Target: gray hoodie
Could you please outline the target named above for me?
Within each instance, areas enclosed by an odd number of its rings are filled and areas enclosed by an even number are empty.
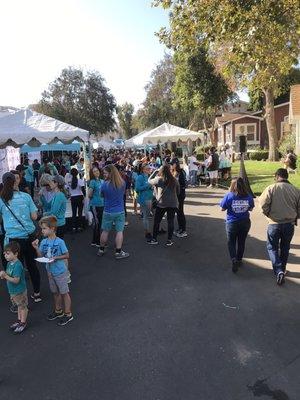
[[[160,176],[156,177],[153,173],[148,180],[148,181],[151,185],[155,186],[155,196],[157,200],[157,206],[161,208],[178,208],[178,196],[180,192],[179,182],[175,179],[175,183],[174,187],[166,187],[163,178],[159,177]]]

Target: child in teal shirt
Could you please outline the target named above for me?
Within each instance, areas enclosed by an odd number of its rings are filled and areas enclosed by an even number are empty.
[[[7,280],[7,286],[9,294],[13,303],[17,305],[18,311],[18,320],[9,327],[14,333],[19,334],[23,332],[27,326],[28,304],[27,290],[26,286],[25,275],[22,263],[18,258],[20,251],[20,245],[16,242],[12,241],[4,247],[4,257],[8,263],[5,271],[0,271],[0,278]]]

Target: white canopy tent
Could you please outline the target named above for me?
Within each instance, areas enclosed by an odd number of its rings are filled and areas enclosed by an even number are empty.
[[[71,144],[74,140],[87,143],[89,140],[89,132],[71,125],[28,109],[23,109],[0,119],[0,148],[4,148],[8,146],[19,147],[25,144],[27,144],[34,147],[43,144],[51,144],[56,143],[59,141],[65,144]]]
[[[149,130],[144,130],[131,138],[125,141],[125,147],[128,148],[134,147],[141,146],[143,145],[143,141],[145,137],[147,137]]]
[[[147,135],[143,136],[143,144],[151,144],[155,145],[170,142],[178,142],[179,140],[183,142],[194,141],[200,139],[203,143],[204,139],[204,134],[201,132],[197,132],[186,129],[172,125],[168,123],[165,123],[152,130],[147,132]]]

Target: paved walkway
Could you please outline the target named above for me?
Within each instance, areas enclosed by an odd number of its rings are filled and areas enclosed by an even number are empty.
[[[297,227],[288,268],[291,272],[283,287],[277,287],[271,271],[265,248],[266,222],[257,209],[253,213],[251,234],[247,244],[246,263],[236,276],[232,274],[226,248],[223,215],[217,206],[224,193],[220,190],[212,191],[201,189],[188,189],[187,206],[189,238],[177,239],[174,247],[149,246],[144,243],[141,220],[131,215],[124,248],[132,254],[128,260],[113,260],[113,245],[101,260],[95,255],[96,250],[89,246],[91,232],[66,236],[72,257],[71,263],[73,281],[71,286],[75,321],[66,327],[58,327],[44,318],[52,306],[44,272],[43,277],[44,302],[31,307],[30,326],[22,336],[15,337],[6,330],[13,316],[7,310],[7,296],[3,283],[0,287],[1,342],[0,398],[4,400],[69,400],[230,400],[273,399],[278,400],[299,399],[300,387],[299,373],[300,365],[299,331],[300,233]]]

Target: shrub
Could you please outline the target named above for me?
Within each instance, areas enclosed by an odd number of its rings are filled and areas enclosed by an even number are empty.
[[[279,151],[283,157],[284,156],[288,153],[289,150],[295,150],[296,144],[296,136],[295,132],[290,132],[292,133],[287,133],[284,137],[279,146]]]
[[[204,161],[205,160],[204,153],[197,153],[196,157],[198,161]]]
[[[249,152],[249,158],[250,160],[254,160],[258,161],[267,160],[268,158],[269,153],[268,150],[256,150],[253,152]]]

